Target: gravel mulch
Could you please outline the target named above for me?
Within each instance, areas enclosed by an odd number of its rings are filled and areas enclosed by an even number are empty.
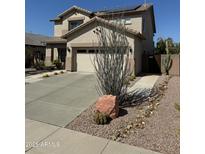
[[[180,140],[179,136],[180,128],[180,115],[178,107],[176,107],[176,104],[179,104],[180,92],[179,86],[180,82],[179,77],[174,76],[169,80],[168,85],[168,89],[164,91],[163,96],[158,101],[144,102],[143,105],[132,107],[127,107],[120,110],[120,116],[116,119],[112,120],[109,124],[103,125],[97,125],[93,120],[94,104],[87,109],[83,112],[70,123],[66,127],[66,128],[97,136],[118,141],[124,143],[136,146],[141,147],[166,154],[179,154],[180,148]],[[156,86],[157,86],[163,83],[163,81],[167,79],[165,76],[161,76],[157,81]],[[152,106],[153,110],[150,110],[150,106]],[[148,110],[149,111],[147,115],[147,108]]]

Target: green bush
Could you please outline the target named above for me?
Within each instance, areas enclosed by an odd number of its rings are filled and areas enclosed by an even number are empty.
[[[62,67],[62,62],[59,60],[54,60],[53,64],[55,65],[57,69],[61,69]]]
[[[101,125],[107,124],[108,122],[109,116],[105,114],[98,111],[97,110],[94,114],[94,122],[95,120],[96,124]]]
[[[42,70],[45,66],[44,62],[42,61],[39,62],[34,65],[34,69],[35,68],[38,70]]]
[[[175,109],[178,111],[180,111],[180,105],[177,103],[175,103]]]
[[[44,74],[43,77],[44,78],[46,78],[50,76],[48,74]]]
[[[131,75],[129,78],[130,81],[133,81],[137,78],[133,75]]]
[[[59,73],[63,74],[65,72],[62,71]]]
[[[58,75],[57,71],[56,73],[55,71],[54,75]]]
[[[130,86],[130,81],[128,80],[124,80],[124,84],[128,86],[129,84]]]

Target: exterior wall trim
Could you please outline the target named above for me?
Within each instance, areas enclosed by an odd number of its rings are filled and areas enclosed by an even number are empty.
[[[86,18],[84,17],[72,17],[68,19],[67,20],[67,21],[71,21],[80,20],[84,20]]]
[[[97,42],[95,43],[71,43],[70,46],[73,47],[77,48],[80,47],[87,47],[85,48],[90,47],[98,47],[99,45]]]

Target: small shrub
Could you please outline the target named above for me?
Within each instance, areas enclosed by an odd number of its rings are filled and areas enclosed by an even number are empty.
[[[64,74],[64,72],[62,71],[59,73]]]
[[[54,75],[58,75],[57,71],[56,73],[55,71]]]
[[[44,74],[43,77],[44,78],[46,78],[50,76],[48,74]]]
[[[175,109],[178,111],[180,111],[180,105],[177,103],[175,103]]]
[[[95,120],[96,124],[101,125],[107,124],[108,122],[108,120],[109,116],[105,114],[98,111],[97,110],[94,114],[94,122]]]
[[[133,75],[131,75],[129,78],[130,81],[133,81],[137,78]]]
[[[42,61],[39,62],[34,65],[34,69],[35,68],[38,70],[43,70],[43,69],[45,66],[44,62]]]
[[[177,137],[180,137],[180,129],[178,129],[180,128],[176,129],[176,133]]]
[[[130,86],[130,81],[129,80],[125,80],[124,83],[124,84],[128,86],[129,84]]]
[[[55,65],[57,69],[61,69],[62,68],[62,64],[60,60],[54,60],[53,64]]]

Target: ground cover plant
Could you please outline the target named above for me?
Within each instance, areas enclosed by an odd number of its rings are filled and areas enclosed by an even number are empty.
[[[45,74],[44,73],[43,78],[51,77],[47,74]]]

